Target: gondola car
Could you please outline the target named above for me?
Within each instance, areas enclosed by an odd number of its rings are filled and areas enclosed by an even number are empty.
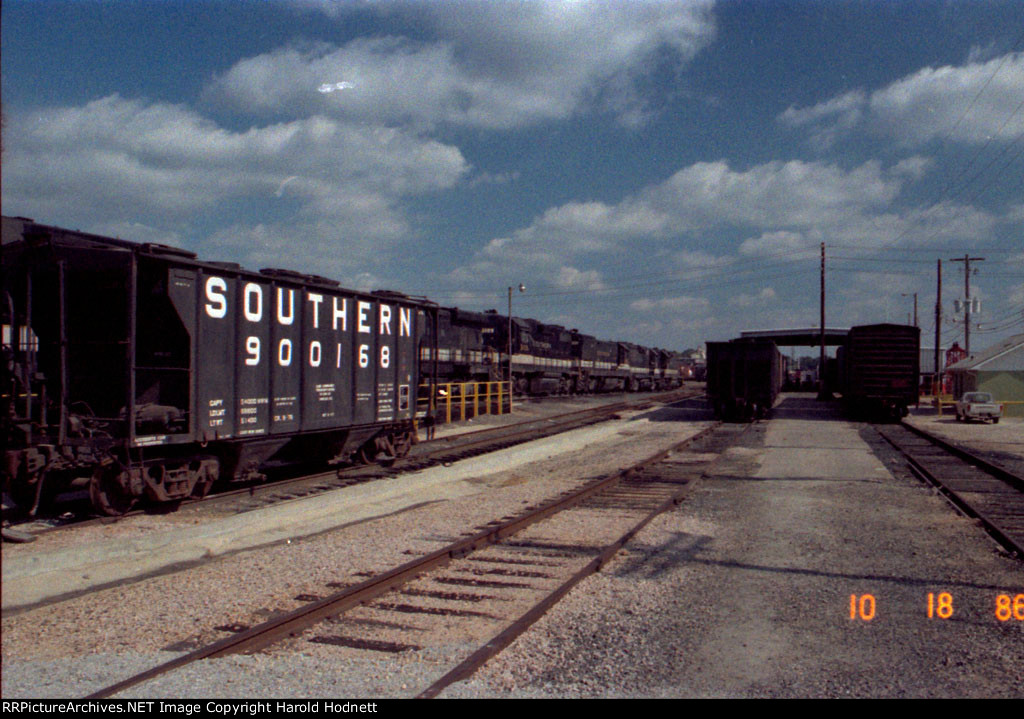
[[[728,421],[749,421],[766,416],[774,405],[782,386],[783,370],[782,356],[774,343],[768,340],[739,339],[728,342],[708,342],[706,372],[707,396],[716,418]]]
[[[204,495],[217,479],[240,480],[256,478],[267,460],[393,456],[403,454],[414,440],[415,392],[420,373],[417,346],[435,306],[394,293],[368,294],[345,289],[330,279],[280,270],[248,271],[235,264],[198,261],[192,252],[154,244],[141,244],[4,217],[2,398],[0,434],[4,442],[2,473],[5,487],[20,505],[37,503],[44,490],[56,491],[85,474],[94,504],[101,513],[122,514],[142,495],[163,502]]]

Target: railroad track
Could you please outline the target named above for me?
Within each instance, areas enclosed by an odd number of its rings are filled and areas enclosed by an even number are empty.
[[[109,697],[202,659],[259,651],[279,644],[309,648],[309,643],[330,647],[332,651],[394,653],[424,649],[423,635],[432,633],[443,642],[459,636],[459,622],[474,622],[475,651],[463,650],[430,686],[410,690],[423,699],[435,696],[452,683],[465,679],[522,633],[587,576],[598,570],[654,517],[678,504],[723,449],[735,442],[750,425],[716,425],[612,475],[593,480],[517,516],[502,518],[447,546],[324,597],[308,595],[293,598],[306,604],[253,627],[240,625],[218,627],[231,635],[96,692],[90,698]],[[581,539],[580,526],[587,528]]]
[[[987,531],[1005,548],[1019,558],[1024,558],[1024,478],[969,451],[904,422],[896,425],[875,425],[875,429],[891,444],[905,456],[912,470],[917,476],[933,485],[961,512],[980,521]]]
[[[513,424],[450,435],[422,442],[406,457],[395,461],[386,467],[379,465],[357,465],[260,484],[248,484],[212,494],[203,499],[187,500],[177,504],[175,508],[202,506],[211,509],[233,502],[236,506],[230,511],[238,513],[266,506],[274,503],[335,490],[348,486],[472,457],[603,421],[619,412],[645,409],[658,404],[702,397],[703,393],[696,389],[680,389],[672,391]],[[26,523],[11,522],[11,526],[20,531],[36,536],[49,532],[113,523],[148,512],[161,512],[158,506],[133,510],[121,517],[70,518],[60,525],[39,527]]]

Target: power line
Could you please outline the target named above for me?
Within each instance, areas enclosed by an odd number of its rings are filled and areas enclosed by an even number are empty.
[[[565,289],[554,289],[531,292],[526,296],[535,297],[567,296],[577,294],[590,294],[611,292],[698,280],[703,280],[752,273],[765,269],[793,265],[795,260],[782,261],[784,258],[808,252],[808,249],[801,249],[769,257],[767,261],[763,258],[753,258],[724,263],[713,267],[684,269],[667,273],[638,275],[632,276],[644,282],[609,285],[597,288]],[[437,299],[448,297],[462,299],[491,299],[502,293],[493,290],[481,291],[456,291],[445,293],[434,291],[429,293],[432,298]],[[629,275],[615,279],[631,279]],[[748,268],[742,267],[749,264],[754,265]],[[409,293],[416,294],[415,290]]]

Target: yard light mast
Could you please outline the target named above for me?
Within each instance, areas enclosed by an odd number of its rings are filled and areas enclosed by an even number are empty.
[[[912,293],[901,293],[901,297],[913,297],[913,326],[917,327],[919,326],[918,319],[918,292]]]
[[[513,329],[512,312],[512,300],[513,286],[508,286],[508,340],[507,344],[508,358],[508,376],[509,388],[510,410],[513,393],[512,364],[512,333]],[[525,292],[525,285],[520,283],[517,290],[521,293]]]

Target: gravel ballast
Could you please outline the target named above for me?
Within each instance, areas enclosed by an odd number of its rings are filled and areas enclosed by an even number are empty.
[[[1024,593],[1023,563],[1002,554],[984,533],[902,469],[902,463],[869,426],[843,421],[832,408],[792,395],[777,409],[775,420],[753,426],[740,444],[725,451],[680,507],[655,519],[616,559],[577,587],[533,627],[468,680],[447,688],[444,697],[1021,697],[1024,684],[1024,622],[995,619],[996,596]],[[327,581],[353,581],[408,558],[402,550],[428,551],[474,528],[667,447],[706,425],[687,413],[659,410],[619,424],[617,432],[583,447],[570,445],[530,464],[477,477],[479,492],[286,544],[235,554],[195,568],[3,618],[4,698],[79,696],[176,655],[167,648],[222,637],[213,627],[229,622],[256,622],[278,609],[290,609],[300,593],[323,594]],[[418,650],[394,654],[361,652],[298,641],[258,655],[206,661],[128,691],[126,697],[413,697],[488,635],[457,631]],[[927,618],[927,593],[951,593],[956,610],[950,619]],[[875,598],[876,614],[872,620],[850,619],[850,595]]]
[[[912,477],[886,469],[899,464],[866,426],[840,421],[810,421],[823,413],[807,399],[791,398],[776,411],[779,418],[756,429],[747,446],[728,451],[712,476],[706,477],[679,509],[658,519],[601,573],[587,580],[531,630],[469,680],[444,692],[446,697],[1019,697],[1024,695],[1024,621],[1000,622],[995,616],[996,596],[1024,593],[1022,562],[1005,557],[981,530]],[[849,595],[874,595],[877,611],[872,621],[850,620]],[[949,619],[927,618],[927,593],[953,595],[954,613]]]
[[[80,696],[175,655],[164,647],[187,648],[225,636],[214,627],[235,623],[257,624],[275,611],[298,607],[297,595],[330,593],[327,583],[352,583],[408,560],[411,553],[427,553],[490,521],[515,513],[578,485],[583,480],[612,472],[676,443],[708,425],[701,421],[665,421],[665,409],[629,418],[535,442],[441,468],[460,489],[426,507],[414,496],[407,511],[298,540],[229,555],[187,570],[108,589],[3,618],[3,696]],[[408,682],[378,667],[367,674],[353,674],[353,694],[402,695]],[[279,691],[266,692],[257,678],[247,683],[227,659],[202,664],[214,672],[223,661],[232,681],[215,680],[218,697],[230,686],[245,686],[238,696],[281,696]],[[293,678],[292,697],[320,694],[299,675],[282,668],[280,676]],[[179,690],[152,690],[167,696],[210,696],[197,688],[204,683],[182,680]],[[394,658],[386,657],[368,663],[390,665]],[[321,696],[338,696],[331,683]],[[139,697],[151,690],[140,686]],[[297,532],[304,531],[299,514]]]

